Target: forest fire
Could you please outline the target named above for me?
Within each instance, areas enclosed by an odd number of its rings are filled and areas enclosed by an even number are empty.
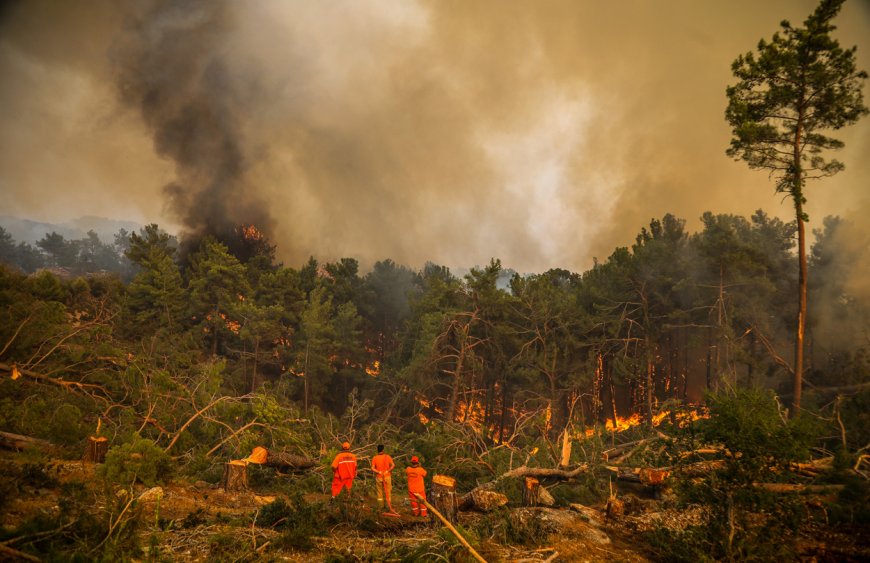
[[[664,421],[668,419],[675,421],[678,427],[683,428],[692,422],[710,417],[703,407],[697,407],[689,410],[672,412],[669,410],[662,411],[652,416],[652,426],[657,427]],[[623,417],[617,416],[615,425],[613,419],[608,419],[605,424],[605,430],[608,432],[621,432],[640,425],[645,422],[640,413],[635,413],[628,417]],[[589,428],[584,432],[587,437],[592,436],[597,431],[593,428]]]

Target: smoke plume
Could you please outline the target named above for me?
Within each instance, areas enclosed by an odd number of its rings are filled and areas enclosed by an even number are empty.
[[[239,224],[252,224],[268,232],[272,227],[272,220],[264,203],[254,187],[246,183],[250,154],[257,146],[247,144],[242,125],[255,94],[255,83],[235,74],[224,43],[225,37],[233,32],[233,18],[223,3],[203,0],[181,2],[161,0],[153,3],[131,3],[124,28],[112,50],[112,61],[121,98],[125,104],[138,109],[153,138],[155,153],[174,162],[177,178],[163,188],[168,208],[187,230],[186,236],[212,235],[226,239]]]
[[[0,14],[0,101],[0,184],[10,213],[46,220],[88,214],[137,219],[194,234],[221,234],[239,223],[253,224],[270,236],[284,262],[297,266],[310,255],[329,260],[351,255],[365,266],[385,257],[418,268],[427,260],[457,268],[487,263],[492,256],[523,273],[558,267],[582,271],[620,245],[629,245],[641,226],[669,212],[688,220],[689,229],[697,229],[702,212],[750,214],[759,207],[790,221],[792,207],[778,198],[768,177],[724,156],[730,135],[723,116],[732,60],[775,32],[782,18],[799,25],[816,5],[815,0],[700,2],[690,0],[601,2],[571,0],[305,1],[153,0],[124,3],[102,0],[84,3],[29,0],[9,3]],[[847,145],[838,155],[847,171],[806,189],[812,229],[828,214],[846,215],[858,205],[870,176],[870,118],[837,134]],[[870,3],[851,0],[835,22],[843,46],[857,45],[859,67],[870,69]]]

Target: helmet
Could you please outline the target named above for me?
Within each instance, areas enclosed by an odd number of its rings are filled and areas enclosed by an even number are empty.
[[[411,463],[419,463],[419,458],[416,456],[412,456],[411,459]]]
[[[342,449],[345,450],[349,450],[351,446],[349,442],[345,442],[343,443],[342,444]]]

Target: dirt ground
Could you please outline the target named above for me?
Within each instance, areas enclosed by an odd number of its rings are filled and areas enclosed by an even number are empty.
[[[215,560],[215,538],[231,538],[237,544],[248,545],[249,559],[308,562],[323,561],[327,555],[342,556],[347,561],[376,561],[380,555],[402,547],[430,546],[433,561],[442,558],[438,551],[455,546],[448,532],[433,518],[414,517],[401,498],[393,498],[399,517],[383,515],[374,497],[358,491],[354,519],[366,518],[368,525],[363,532],[351,522],[345,523],[337,516],[337,524],[313,539],[315,548],[305,551],[273,548],[280,532],[251,524],[258,512],[281,496],[264,491],[226,492],[215,485],[176,481],[162,486],[149,488],[138,483],[132,490],[142,524],[139,529],[140,543],[144,550],[141,560],[150,560],[153,553],[161,560],[187,562]],[[549,534],[541,547],[504,546],[488,538],[480,538],[478,545],[486,561],[536,562],[605,561],[648,562],[642,552],[605,524],[601,507],[591,507],[584,513],[566,509],[517,509],[537,512],[537,517],[556,533]],[[77,461],[55,460],[43,466],[44,482],[24,485],[6,500],[0,513],[0,527],[7,531],[15,529],[34,515],[56,516],[60,513],[64,484],[83,486],[92,496],[94,510],[106,509],[106,497],[94,466]],[[311,503],[322,503],[324,509],[338,512],[342,509],[330,502],[328,495],[310,494],[304,499]],[[485,516],[478,513],[460,513],[459,524],[466,529],[473,529],[476,521]],[[122,503],[131,493],[118,488],[113,493]],[[16,463],[16,455],[5,452],[0,459],[4,463]]]
[[[301,551],[281,546],[281,532],[256,523],[262,509],[284,495],[264,490],[226,492],[215,484],[175,481],[152,489],[138,483],[132,490],[116,489],[107,491],[94,466],[77,461],[26,462],[17,454],[0,451],[0,493],[9,495],[0,501],[0,528],[9,533],[37,515],[58,517],[70,486],[84,492],[95,512],[107,512],[107,504],[124,505],[132,493],[141,523],[137,532],[144,553],[134,561],[285,561],[316,562],[331,557],[332,561],[383,561],[386,554],[406,553],[417,548],[429,561],[448,561],[444,554],[462,552],[448,531],[434,518],[413,517],[404,499],[394,495],[394,505],[400,516],[383,515],[372,492],[357,486],[352,504],[332,502],[327,494],[307,494],[303,501],[330,513],[332,526],[313,537],[313,549]],[[506,545],[496,541],[495,536],[476,538],[480,553],[489,562],[650,562],[648,548],[636,539],[659,525],[676,530],[704,524],[706,516],[702,509],[668,509],[665,504],[627,494],[626,514],[607,522],[603,506],[572,505],[568,508],[513,508],[510,515],[524,522],[533,517],[542,532],[535,546]],[[866,538],[820,527],[801,540],[802,561],[870,561],[870,547]],[[462,511],[458,524],[465,530],[487,529],[480,525],[487,515]],[[10,467],[16,469],[19,480],[11,489],[7,481]]]

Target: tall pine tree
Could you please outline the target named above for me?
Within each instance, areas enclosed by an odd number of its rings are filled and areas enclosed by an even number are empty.
[[[798,227],[799,289],[794,361],[792,417],[800,410],[806,318],[807,264],[805,224],[809,219],[804,209],[806,201],[804,191],[807,180],[830,176],[842,170],[842,162],[824,157],[827,150],[842,148],[843,142],[822,134],[855,122],[869,111],[863,104],[862,85],[867,73],[856,69],[855,48],[843,49],[830,33],[836,28],[831,23],[845,0],[823,0],[804,23],[804,27],[793,27],[787,20],[781,23],[782,30],[769,41],[761,40],[756,51],[739,56],[732,64],[732,71],[739,82],[727,88],[728,104],[725,115],[734,132],[727,155],[746,161],[750,168],[767,170],[776,180],[776,192],[787,194],[793,201]]]

